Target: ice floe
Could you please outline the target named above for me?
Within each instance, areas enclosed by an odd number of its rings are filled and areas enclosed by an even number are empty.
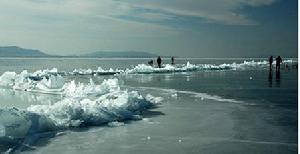
[[[6,108],[0,109],[0,138],[5,137],[22,138],[29,135],[37,133],[66,129],[70,127],[74,127],[106,124],[115,125],[122,124],[123,121],[128,120],[138,120],[143,119],[141,115],[143,111],[148,109],[160,102],[163,99],[148,95],[145,97],[135,91],[122,90],[117,79],[112,79],[104,80],[101,85],[96,85],[91,79],[89,84],[78,83],[77,85],[74,81],[67,83],[63,83],[63,79],[59,76],[51,77],[47,80],[43,81],[44,79],[40,81],[32,87],[36,87],[43,90],[47,89],[48,93],[51,88],[58,89],[62,86],[62,93],[65,97],[56,103],[50,104],[32,105],[26,109],[21,110],[16,108]],[[12,76],[17,76],[13,74],[9,74]],[[53,82],[59,82],[56,84]]]

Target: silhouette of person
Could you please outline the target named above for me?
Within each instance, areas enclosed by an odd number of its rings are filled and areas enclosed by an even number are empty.
[[[272,69],[273,57],[274,56],[270,56],[269,59],[269,64],[270,68],[269,66],[270,70]]]
[[[161,66],[162,60],[160,56],[158,56],[157,61],[158,67],[161,68]]]
[[[147,63],[151,66],[153,66],[153,60],[151,60]]]
[[[282,59],[279,55],[276,59],[276,71],[280,71],[280,64],[282,63]]]
[[[171,64],[174,65],[175,64],[174,60],[175,61],[174,57],[171,57]]]

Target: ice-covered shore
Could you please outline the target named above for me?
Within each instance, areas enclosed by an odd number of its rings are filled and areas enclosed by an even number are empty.
[[[159,68],[145,64],[137,64],[139,65],[132,67],[134,68],[127,68],[123,70],[119,69],[113,69],[111,68],[107,70],[103,69],[99,66],[97,70],[87,69],[75,69],[71,72],[69,72],[69,74],[74,75],[103,75],[124,74],[141,74],[160,73],[181,72],[201,71],[210,70],[228,70],[243,69],[251,67],[266,66],[267,66],[268,62],[266,61],[254,62],[256,61],[245,61],[242,63],[222,64],[218,65],[214,64],[190,64],[192,63],[188,62],[185,64],[172,65],[168,64],[164,64],[162,68]],[[290,62],[292,61],[287,61]]]
[[[127,68],[123,70],[119,69],[113,69],[111,68],[107,70],[103,69],[99,66],[97,70],[87,69],[76,69],[72,72],[68,73],[74,75],[102,75],[123,74],[141,74],[160,73],[181,72],[201,71],[216,70],[228,70],[249,69],[259,67],[265,68],[268,67],[268,61],[257,61],[251,60],[253,61],[245,61],[241,63],[234,63],[226,64],[226,63],[218,65],[216,64],[191,64],[189,61],[185,64],[172,65],[168,64],[163,65],[163,67],[159,68],[152,66],[144,64],[139,64],[136,66],[132,68]],[[291,60],[286,60],[282,63],[289,65],[293,64],[297,64],[297,61]],[[272,64],[275,65],[275,63]]]
[[[89,95],[94,94],[101,95],[108,92],[115,91],[120,89],[117,79],[112,79],[104,80],[102,84],[98,85],[94,84],[93,80],[91,78],[89,84],[85,84],[78,82],[77,84],[74,80],[70,82],[65,83],[65,79],[61,75],[55,74],[57,75],[50,75],[42,77],[38,81],[36,78],[38,77],[33,78],[33,73],[29,73],[25,70],[18,74],[14,72],[6,72],[0,76],[0,87],[6,88],[10,88],[14,90],[18,90],[25,91],[41,93],[58,94],[70,97],[85,97]]]
[[[52,75],[59,76],[59,75],[63,76],[70,75],[100,75],[129,74],[140,74],[161,73],[184,72],[199,71],[222,70],[240,70],[257,68],[268,68],[268,61],[257,61],[251,60],[253,61],[245,61],[241,63],[219,64],[191,64],[189,61],[185,64],[169,65],[171,64],[164,64],[162,68],[159,68],[152,66],[144,64],[138,64],[132,68],[120,69],[114,69],[112,68],[108,69],[104,69],[99,67],[95,70],[90,68],[86,69],[74,69],[73,71],[69,72],[64,71],[60,71],[56,68],[41,70],[36,71],[32,73],[29,73],[25,70],[18,75],[13,72],[5,72],[1,77],[2,79],[11,76],[23,77],[23,78],[32,80],[37,81],[41,80],[44,78],[48,78]],[[283,65],[296,66],[299,61],[291,60],[290,59],[283,61]],[[6,84],[11,84],[9,83],[1,83],[1,85]],[[275,65],[275,63],[272,64]]]
[[[63,78],[59,75],[52,75],[39,81],[35,81],[28,78],[26,71],[19,74],[9,72],[1,76],[1,85],[20,90],[39,92],[54,94],[59,94],[63,95],[62,100],[53,104],[43,105],[32,105],[26,109],[22,110],[15,108],[5,108],[0,109],[0,138],[23,138],[29,135],[39,133],[64,129],[71,127],[87,126],[92,125],[100,125],[117,121],[134,120],[141,119],[142,112],[157,104],[159,99],[150,95],[142,96],[136,91],[121,90],[118,79],[111,79],[105,80],[101,83],[103,84],[95,85],[91,79],[89,84],[77,83],[73,81],[65,83]]]

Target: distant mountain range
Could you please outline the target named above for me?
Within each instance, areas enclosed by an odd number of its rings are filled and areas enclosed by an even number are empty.
[[[157,57],[157,55],[145,52],[131,51],[98,51],[96,52],[90,53],[82,55],[79,56],[82,57],[89,57],[106,58],[137,58],[144,58]]]
[[[85,57],[89,58],[93,57],[100,58],[144,58],[157,57],[157,55],[146,52],[130,51],[99,51],[86,54],[78,55],[63,56],[51,55],[44,53],[39,50],[27,49],[21,48],[17,46],[3,46],[5,47],[0,47],[0,57]]]
[[[38,50],[28,49],[21,48],[16,46],[6,46],[4,47],[0,47],[0,57],[47,57],[52,56],[47,54],[46,54]]]

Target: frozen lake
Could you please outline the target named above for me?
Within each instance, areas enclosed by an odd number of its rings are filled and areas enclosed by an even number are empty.
[[[75,94],[66,93],[64,89],[55,92],[60,94],[54,94],[47,89],[42,89],[45,93],[40,93],[36,88],[37,83],[24,90],[24,84],[20,84],[21,90],[17,90],[9,86],[0,88],[1,104],[0,124],[8,130],[8,125],[11,132],[20,131],[21,126],[15,125],[18,118],[9,119],[6,115],[13,117],[16,112],[18,116],[24,116],[19,111],[30,111],[54,120],[54,125],[58,125],[57,119],[62,120],[54,113],[45,113],[51,111],[64,112],[64,115],[70,115],[72,120],[77,119],[86,120],[77,125],[71,123],[70,127],[59,127],[50,131],[37,131],[28,135],[26,128],[22,129],[24,136],[16,138],[9,137],[2,131],[0,139],[0,152],[8,151],[30,153],[250,153],[297,153],[298,145],[297,137],[298,133],[298,69],[293,67],[297,60],[286,62],[288,68],[283,67],[279,74],[274,70],[269,72],[267,63],[260,59],[236,59],[188,59],[191,64],[186,70],[187,59],[176,60],[176,66],[165,72],[158,72],[149,68],[140,70],[134,69],[138,64],[147,63],[148,59],[12,59],[0,59],[0,72],[13,71],[18,74],[24,70],[31,72],[38,70],[56,67],[58,71],[71,72],[75,69],[94,70],[100,67],[106,70],[111,68],[121,70],[130,69],[135,70],[129,73],[117,75],[102,75],[96,74],[74,75],[68,73],[62,76],[64,83],[69,83],[74,80],[78,90],[80,86],[79,82],[87,88],[81,91],[87,91],[91,78],[94,85],[102,85],[90,91],[95,93],[81,93],[81,98],[74,98],[78,91],[70,91]],[[97,100],[102,95],[104,86],[108,86],[108,94],[113,93],[105,99],[114,100],[116,96],[118,101],[122,103],[125,97],[130,107],[129,110],[141,117],[125,113],[115,106],[91,106],[106,112],[94,112],[86,118],[77,117],[73,114],[75,109],[72,103],[69,108],[53,108],[56,104],[72,95],[72,100],[81,101],[85,99],[96,100],[105,104],[106,100]],[[155,104],[148,107],[143,106],[144,100],[131,95],[130,91],[136,91],[148,101]],[[146,98],[149,94],[157,100],[158,104]],[[35,120],[29,119],[27,123],[31,129]],[[107,120],[100,124],[95,118],[100,117]],[[112,82],[106,85],[105,81],[117,80],[117,86]],[[7,114],[7,110],[12,110],[13,106],[17,111]],[[39,130],[43,122],[39,121]],[[163,61],[169,64],[169,59]],[[139,107],[133,111],[132,107]],[[63,121],[63,125],[70,122]]]

